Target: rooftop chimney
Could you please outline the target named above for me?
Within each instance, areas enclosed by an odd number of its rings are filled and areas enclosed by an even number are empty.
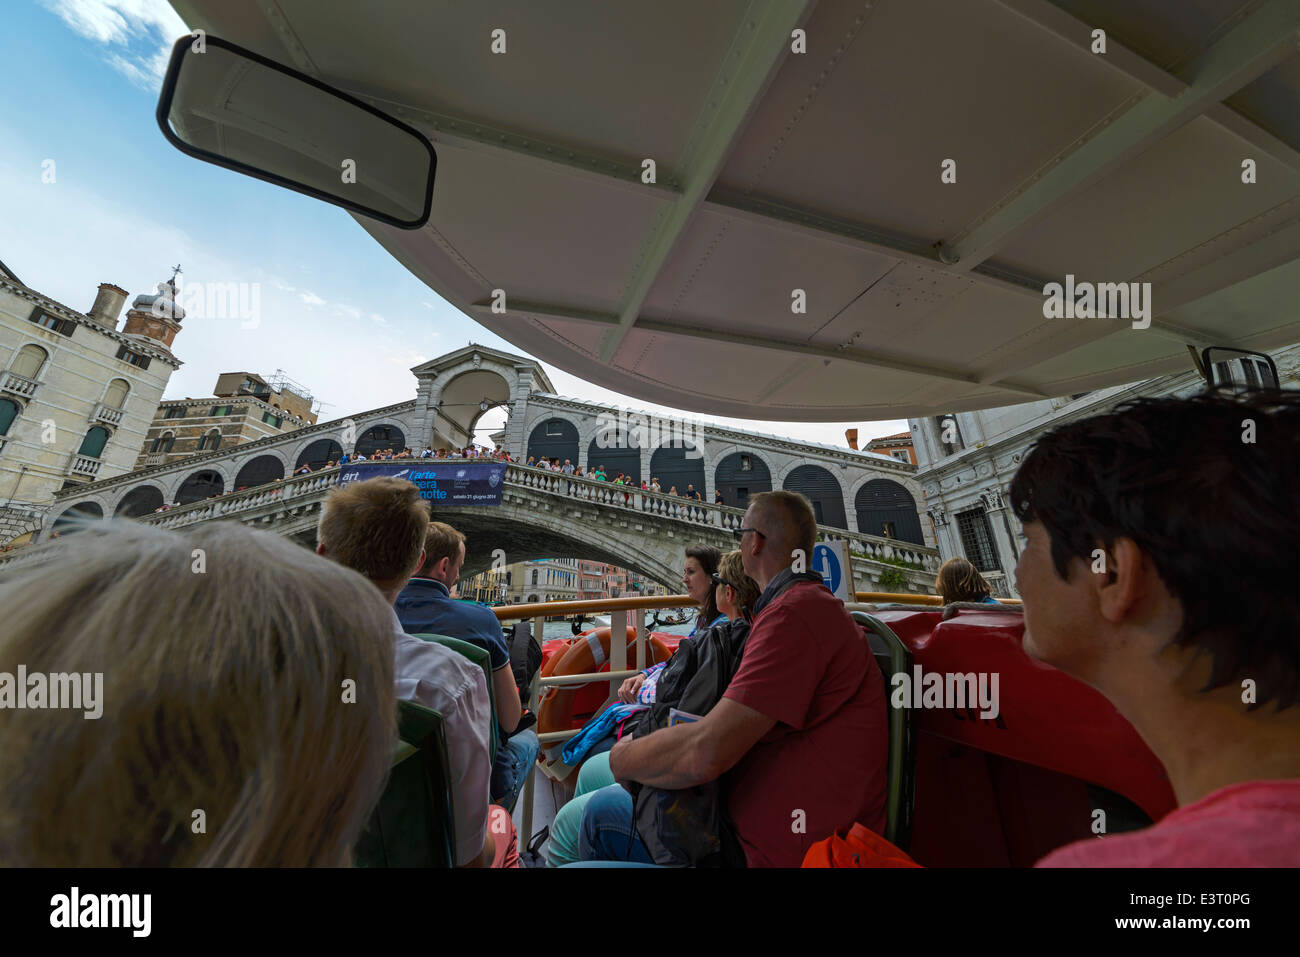
[[[110,283],[101,283],[93,305],[87,314],[90,319],[110,329],[116,328],[118,318],[128,296],[127,291]]]
[[[846,429],[845,435],[847,443],[852,450],[858,450],[858,429]]]

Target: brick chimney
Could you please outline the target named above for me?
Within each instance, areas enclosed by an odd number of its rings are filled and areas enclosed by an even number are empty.
[[[847,443],[851,449],[857,451],[858,449],[858,429],[846,429],[845,435]]]
[[[94,303],[86,315],[93,321],[110,329],[116,328],[118,318],[128,296],[128,292],[110,283],[100,283]]]

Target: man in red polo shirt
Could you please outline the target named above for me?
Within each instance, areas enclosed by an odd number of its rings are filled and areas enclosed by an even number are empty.
[[[616,779],[675,789],[697,786],[728,774],[729,814],[749,866],[798,867],[810,845],[858,822],[880,832],[885,824],[887,725],[883,686],[864,634],[815,573],[794,573],[792,566],[809,567],[817,528],[810,503],[798,493],[778,491],[753,495],[746,513],[740,548],[746,572],[763,588],[740,666],[720,702],[700,720],[621,742],[610,752],[610,768]],[[618,786],[594,794],[584,817],[581,850],[585,859],[649,860],[632,827],[632,801]]]

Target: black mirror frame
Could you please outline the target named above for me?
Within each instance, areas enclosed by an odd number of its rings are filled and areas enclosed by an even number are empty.
[[[437,156],[432,145],[424,135],[414,128],[356,98],[314,78],[229,42],[210,35],[204,37],[204,44],[230,51],[268,68],[299,80],[367,112],[412,135],[428,149],[430,164],[422,213],[416,220],[402,221],[353,202],[185,143],[171,129],[168,119],[182,63],[195,39],[192,34],[179,39],[174,46],[165,76],[156,112],[156,120],[166,139],[184,154],[314,198],[402,229],[419,229],[427,223],[430,215],[433,187],[436,176]]]
[[[1262,359],[1266,361],[1272,374],[1276,389],[1281,387],[1281,379],[1274,361],[1268,354],[1251,350],[1238,349],[1231,346],[1211,346],[1201,350],[1198,363],[1208,391],[1226,388],[1227,384],[1222,383],[1216,384],[1213,379],[1213,368],[1207,354],[1213,349],[1231,350]]]

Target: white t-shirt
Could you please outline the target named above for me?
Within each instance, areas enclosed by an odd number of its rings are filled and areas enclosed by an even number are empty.
[[[461,866],[480,856],[484,847],[488,817],[491,766],[490,739],[491,706],[483,670],[459,654],[439,644],[424,641],[406,634],[394,612],[396,694],[399,698],[416,702],[439,712],[443,717],[452,779],[455,826],[456,864]]]

